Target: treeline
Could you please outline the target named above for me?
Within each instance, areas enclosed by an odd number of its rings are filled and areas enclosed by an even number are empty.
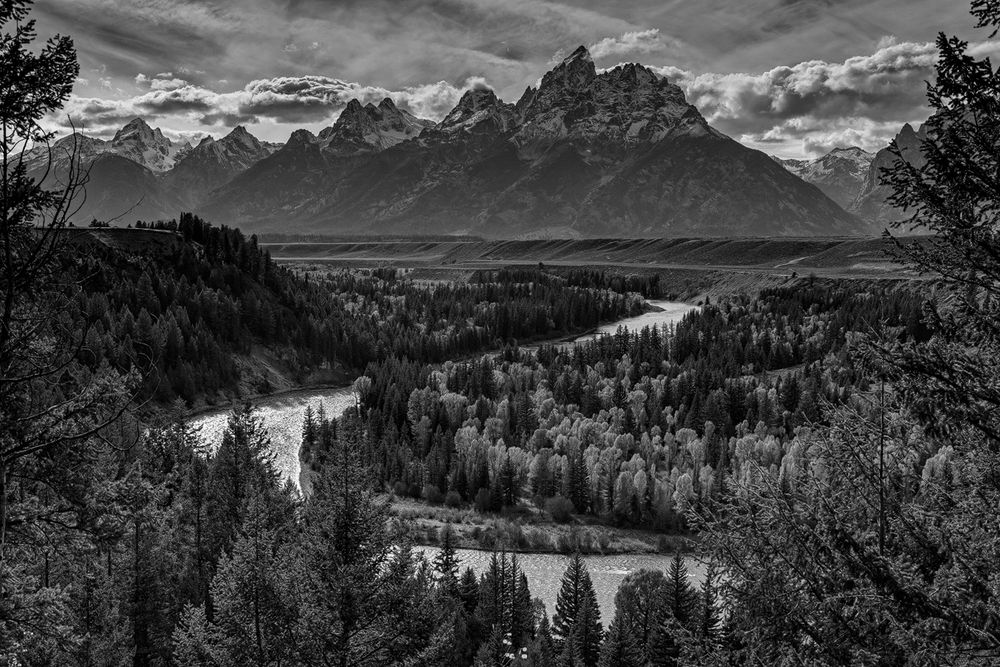
[[[661,275],[653,273],[648,275],[612,273],[604,270],[570,268],[557,270],[540,265],[535,268],[507,268],[495,270],[476,270],[469,279],[473,282],[487,283],[491,282],[512,283],[560,284],[591,289],[609,290],[620,293],[636,292],[647,298],[662,298]]]
[[[240,393],[243,376],[239,356],[249,357],[259,345],[298,375],[320,368],[359,372],[370,362],[402,357],[437,362],[511,341],[566,334],[590,329],[602,322],[640,312],[643,302],[635,295],[563,285],[506,282],[426,286],[402,279],[393,271],[376,270],[370,273],[330,272],[319,276],[298,274],[275,264],[253,236],[247,238],[237,229],[215,227],[188,213],[159,227],[179,234],[185,243],[164,246],[164,254],[151,257],[111,248],[81,254],[70,248],[63,258],[64,268],[82,281],[68,317],[88,336],[78,358],[92,370],[107,362],[117,370],[141,369],[146,377],[142,396],[164,404],[178,397],[189,404],[201,398]],[[271,388],[265,383],[250,389],[264,393]]]
[[[497,356],[438,366],[394,359],[370,365],[357,386],[365,414],[364,457],[380,484],[398,493],[458,506],[469,502],[482,511],[496,511],[529,500],[563,517],[566,507],[622,523],[683,530],[687,511],[722,495],[725,478],[742,475],[751,461],[776,470],[793,463],[799,439],[823,421],[823,407],[847,404],[855,391],[869,389],[845,345],[851,324],[895,339],[919,340],[926,335],[919,318],[919,301],[909,292],[878,288],[864,291],[838,285],[764,291],[759,297],[727,300],[688,315],[671,333],[650,327],[634,333],[625,330],[574,346],[546,345],[533,356],[510,347]],[[322,461],[323,445],[307,435],[303,448],[304,462]]]

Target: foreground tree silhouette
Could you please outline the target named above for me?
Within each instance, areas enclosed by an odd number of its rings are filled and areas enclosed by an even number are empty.
[[[830,414],[830,428],[801,436],[803,457],[780,478],[770,470],[755,466],[741,483],[730,479],[728,501],[702,515],[706,548],[718,559],[728,622],[724,646],[712,652],[717,663],[748,662],[771,664],[995,664],[1000,658],[1000,607],[994,569],[1000,557],[1000,530],[992,519],[1000,502],[1000,333],[1000,239],[997,228],[1000,193],[1000,77],[990,62],[969,56],[965,42],[940,35],[937,80],[928,90],[933,113],[922,149],[926,161],[919,166],[899,160],[884,178],[896,190],[892,202],[912,213],[906,224],[933,231],[930,244],[898,243],[903,259],[944,282],[947,297],[926,304],[923,321],[933,335],[925,345],[877,339],[856,341],[854,351],[874,381],[875,390]],[[1000,26],[1000,5],[993,0],[977,0],[972,6],[981,28]]]
[[[112,447],[127,448],[129,420],[122,419],[136,378],[123,378],[103,364],[95,372],[82,368],[79,362],[89,332],[76,328],[70,315],[77,286],[72,271],[61,265],[59,252],[64,242],[63,228],[79,204],[85,179],[75,147],[62,157],[57,174],[52,151],[44,152],[53,135],[42,127],[43,118],[59,109],[69,96],[79,70],[72,39],[57,35],[39,45],[29,0],[9,0],[0,4],[0,654],[30,661],[69,647],[64,591],[48,577],[47,558],[53,544],[69,545],[94,515],[80,500],[108,472],[94,465]],[[42,177],[27,174],[27,152],[41,153],[46,168]],[[116,434],[105,432],[114,423]]]

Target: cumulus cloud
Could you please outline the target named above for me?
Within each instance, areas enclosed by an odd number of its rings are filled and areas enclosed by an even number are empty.
[[[875,53],[848,58],[841,62],[812,60],[759,73],[696,74],[674,67],[653,68],[684,88],[689,100],[716,126],[751,143],[785,142],[800,140],[807,151],[814,153],[826,146],[859,144],[868,149],[884,145],[904,121],[919,120],[928,117],[925,82],[932,79],[938,54],[934,43],[899,42],[889,37],[881,39]],[[987,42],[975,45],[969,50],[978,56],[1000,51],[1000,44]]]
[[[189,81],[174,77],[171,72],[157,74],[151,78],[141,73],[134,78],[135,85],[141,88],[148,88],[154,90],[162,90],[167,91],[174,90],[190,86]]]
[[[140,74],[135,77],[136,85],[147,90],[141,94],[121,99],[107,99],[73,96],[54,121],[65,126],[70,118],[76,126],[98,135],[111,134],[124,122],[139,115],[149,120],[180,116],[204,126],[231,127],[238,124],[255,123],[266,120],[278,123],[307,123],[330,122],[353,99],[376,104],[388,96],[400,107],[420,117],[439,120],[456,105],[464,90],[489,86],[483,77],[469,77],[460,87],[444,81],[394,90],[316,75],[279,77],[254,80],[241,89],[229,92],[219,92],[175,78],[161,78]]]
[[[648,30],[627,32],[618,37],[607,37],[595,43],[588,47],[592,57],[596,59],[615,56],[622,56],[630,54],[647,54],[662,50],[665,45],[661,37],[659,29],[653,28]]]

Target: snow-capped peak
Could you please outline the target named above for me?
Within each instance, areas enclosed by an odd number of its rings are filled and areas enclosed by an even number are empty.
[[[516,124],[518,120],[517,112],[513,105],[507,104],[500,100],[492,89],[483,87],[467,90],[453,110],[436,126],[437,130],[447,133],[451,133],[461,130],[470,130],[478,126],[485,121],[492,121],[494,128],[500,132],[505,132]]]
[[[152,170],[161,172],[171,169],[178,159],[191,150],[189,142],[174,142],[164,136],[160,128],[152,129],[142,118],[134,118],[117,132],[106,151],[129,159]]]
[[[390,98],[386,97],[376,106],[370,103],[363,105],[356,99],[351,100],[333,125],[321,131],[318,138],[324,148],[338,155],[347,155],[363,152],[380,151],[417,136],[432,122],[419,119],[405,111],[398,108]]]

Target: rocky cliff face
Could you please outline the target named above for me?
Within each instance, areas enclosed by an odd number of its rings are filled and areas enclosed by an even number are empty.
[[[881,173],[883,169],[891,167],[898,158],[888,147],[879,151],[875,156],[866,175],[860,192],[848,209],[868,223],[872,232],[878,233],[895,222],[902,220],[906,217],[902,211],[892,206],[888,200],[892,189],[881,184]],[[926,137],[926,127],[922,126],[917,130],[907,123],[894,139],[902,154],[904,160],[919,167],[925,162],[921,152],[921,143]]]
[[[432,122],[417,118],[405,110],[398,109],[390,98],[384,98],[378,106],[370,104],[362,106],[357,99],[351,100],[343,111],[334,125],[321,131],[318,140],[322,148],[336,155],[352,155],[365,152],[375,152],[383,150],[415,137]]]
[[[191,150],[191,146],[185,142],[176,143],[165,137],[159,128],[153,130],[143,119],[135,118],[118,131],[107,147],[106,151],[133,161],[155,172],[163,172],[170,169]]]

